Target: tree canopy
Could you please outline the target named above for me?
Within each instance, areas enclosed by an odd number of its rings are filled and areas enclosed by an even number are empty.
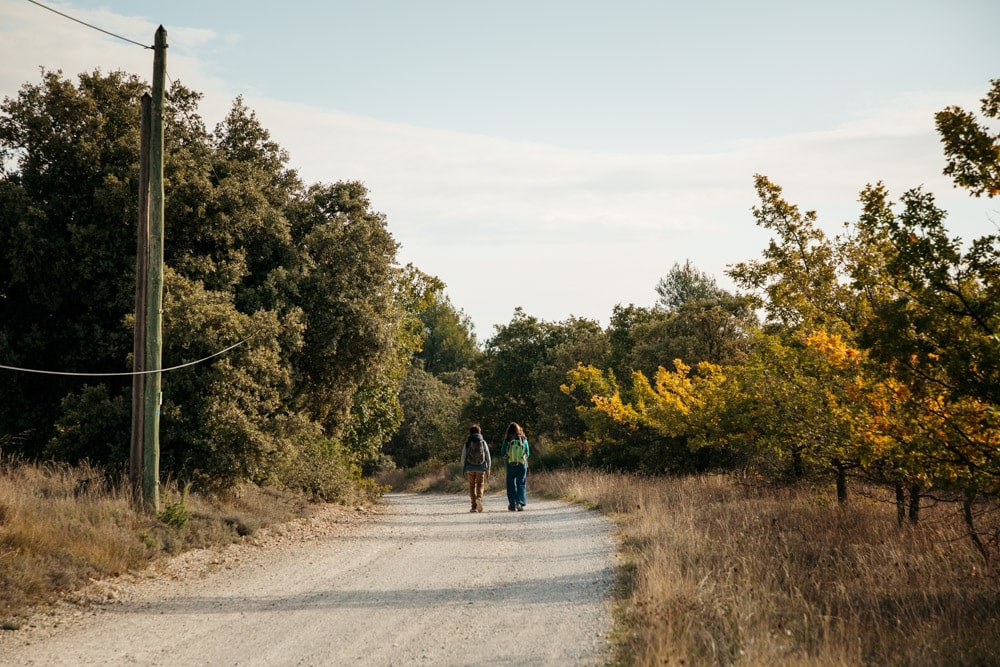
[[[197,115],[198,94],[174,84],[166,111],[164,365],[168,367],[212,354],[244,338],[248,343],[210,362],[165,375],[161,433],[163,463],[166,473],[212,487],[275,479],[299,457],[321,450],[311,444],[322,438],[343,445],[340,466],[349,468],[376,456],[385,433],[393,433],[401,420],[395,398],[406,364],[420,342],[407,331],[407,312],[400,286],[407,278],[396,262],[397,245],[360,182],[305,185],[288,165],[289,158],[239,98],[211,134]],[[0,351],[12,366],[76,372],[118,372],[130,370],[132,312],[135,292],[139,98],[146,84],[120,72],[83,74],[75,84],[57,72],[44,72],[40,84],[26,84],[0,107],[0,153],[7,168],[0,179],[0,292]],[[0,424],[11,449],[30,456],[55,455],[119,465],[128,449],[128,382],[116,378],[89,380],[18,373],[3,384]]]

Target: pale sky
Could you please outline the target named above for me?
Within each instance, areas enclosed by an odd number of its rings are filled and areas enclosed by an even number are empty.
[[[483,341],[518,308],[549,322],[584,316],[606,324],[615,304],[653,305],[656,283],[677,262],[688,260],[729,288],[726,266],[759,256],[769,238],[752,219],[754,173],[763,173],[783,187],[789,201],[816,212],[831,234],[857,215],[857,195],[867,183],[883,180],[895,199],[909,188],[924,185],[950,213],[950,229],[965,239],[993,232],[1000,223],[1000,202],[969,198],[940,173],[945,163],[932,114],[952,103],[976,112],[992,78],[1000,78],[1000,3],[995,0],[894,0],[677,2],[644,0],[422,1],[77,0],[43,4],[142,44],[151,44],[157,24],[168,29],[168,75],[205,94],[200,111],[210,128],[220,121],[237,95],[242,95],[306,181],[361,180],[401,247],[398,258],[442,279],[454,304],[470,315]],[[151,80],[152,52],[70,21],[24,0],[0,0],[0,97],[14,96],[24,82],[38,83],[40,66],[74,76],[84,71],[122,69]]]

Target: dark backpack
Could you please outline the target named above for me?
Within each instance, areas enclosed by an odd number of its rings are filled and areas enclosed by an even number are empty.
[[[470,438],[466,444],[467,449],[466,454],[466,463],[472,465],[481,465],[485,463],[485,441],[481,438]]]

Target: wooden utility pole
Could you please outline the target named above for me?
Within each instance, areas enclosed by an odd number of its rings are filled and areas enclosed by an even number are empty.
[[[134,489],[141,485],[142,503],[145,509],[154,513],[159,511],[159,422],[162,399],[161,386],[163,262],[164,210],[163,164],[164,136],[163,130],[166,70],[166,30],[161,25],[155,33],[152,96],[143,95],[143,145],[140,169],[140,217],[137,245],[137,284],[134,370],[138,373],[133,382],[133,415],[130,473]],[[143,178],[144,168],[149,180]],[[148,117],[148,133],[145,125]]]
[[[163,175],[165,78],[166,72],[166,31],[161,24],[155,34],[150,143],[150,231],[148,253],[146,367],[148,371],[157,371],[147,375],[144,392],[145,402],[143,469],[143,496],[147,510],[159,512],[159,432],[160,408],[162,401],[161,381],[162,339],[163,248],[164,228],[164,194]]]
[[[141,99],[141,133],[139,176],[139,210],[137,231],[136,286],[134,325],[132,411],[132,423],[129,477],[133,500],[136,506],[143,506],[143,460],[145,380],[146,318],[146,293],[149,232],[149,173],[151,96],[146,92]]]

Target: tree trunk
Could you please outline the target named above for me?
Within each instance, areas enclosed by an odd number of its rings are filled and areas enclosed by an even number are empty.
[[[801,480],[804,475],[804,467],[802,459],[801,452],[798,448],[792,449],[792,464],[793,476],[796,481]]]
[[[916,525],[919,520],[921,494],[919,485],[915,484],[910,486],[909,493],[910,491],[908,514],[909,521],[912,525]]]
[[[833,463],[836,469],[836,487],[838,504],[842,506],[846,504],[847,500],[847,488],[846,467],[839,461],[834,461]]]
[[[987,567],[990,563],[990,553],[980,537],[978,532],[975,527],[972,509],[976,496],[973,494],[967,494],[963,504],[963,517],[969,532],[970,537],[977,549],[983,557]]]
[[[906,516],[905,492],[902,483],[897,481],[894,486],[895,486],[896,505],[897,513],[897,522],[900,527],[904,524]]]

